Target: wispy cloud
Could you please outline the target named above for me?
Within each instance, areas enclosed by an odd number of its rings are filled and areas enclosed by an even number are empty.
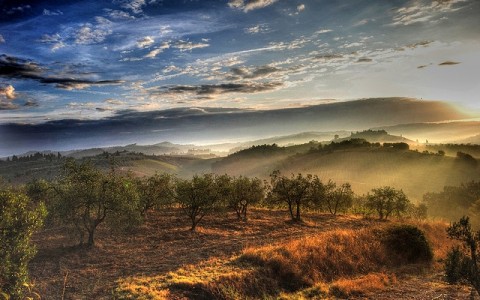
[[[9,78],[34,80],[43,84],[54,84],[57,88],[70,90],[75,89],[83,89],[95,85],[107,85],[124,83],[120,80],[95,80],[84,78],[62,77],[48,75],[48,69],[30,60],[9,56],[2,54],[0,57],[0,77]]]
[[[63,15],[63,12],[57,9],[58,10],[52,10],[44,9],[43,11],[43,15],[48,16],[56,16]]]
[[[112,34],[112,30],[101,25],[93,25],[90,23],[86,23],[79,28],[76,32],[75,37],[75,44],[81,44],[85,45],[99,43],[104,41],[108,35]]]
[[[228,4],[231,8],[239,9],[244,11],[245,12],[266,7],[273,4],[279,0],[230,0]]]
[[[462,9],[464,4],[470,0],[440,0],[436,1],[432,0],[411,0],[407,5],[394,10],[393,21],[391,25],[397,26],[401,25],[405,26],[420,23],[432,21],[436,19],[440,15]]]
[[[123,8],[126,9],[131,10],[133,13],[138,14],[142,13],[143,11],[142,7],[146,5],[146,1],[144,0],[114,0],[113,3],[118,4]]]
[[[270,30],[269,26],[266,24],[259,24],[257,25],[245,28],[245,32],[250,34],[254,34],[265,33],[269,32]]]
[[[5,43],[5,39],[4,39],[3,35],[0,34],[0,44],[3,43]]]
[[[155,41],[152,37],[148,36],[146,36],[142,38],[138,40],[137,39],[137,44],[136,44],[138,48],[145,48],[150,46],[155,43]]]
[[[163,42],[163,43],[154,49],[144,56],[146,58],[154,58],[165,50],[170,48],[170,44],[167,42]]]
[[[276,82],[252,83],[231,83],[208,85],[181,85],[161,87],[158,89],[151,90],[151,94],[168,94],[172,95],[181,94],[192,94],[200,96],[209,96],[230,93],[255,93],[269,91],[281,87],[284,83]]]
[[[205,48],[210,46],[211,45],[205,42],[201,42],[195,43],[195,42],[179,40],[179,41],[174,44],[173,47],[174,48],[178,49],[182,52],[187,51],[191,51],[194,49],[198,49]]]

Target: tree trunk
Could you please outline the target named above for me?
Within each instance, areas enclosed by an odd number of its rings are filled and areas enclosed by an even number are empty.
[[[94,235],[95,229],[93,229],[88,231],[88,239],[87,246],[90,248],[94,246]]]
[[[296,207],[296,221],[301,221],[300,210],[300,202],[297,202]]]
[[[288,203],[289,210],[291,217],[292,221],[296,220],[295,219],[295,217],[293,213],[292,203]]]
[[[192,219],[191,217],[192,225],[190,229],[192,231],[196,231],[196,226],[197,224],[196,219],[194,216]]]

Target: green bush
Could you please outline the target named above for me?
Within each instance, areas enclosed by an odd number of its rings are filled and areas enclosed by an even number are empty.
[[[454,284],[458,282],[467,277],[466,270],[467,270],[466,265],[467,262],[464,254],[459,247],[453,247],[448,253],[446,258],[445,263],[444,269],[447,282]]]
[[[35,254],[35,249],[30,242],[31,237],[35,231],[41,227],[43,220],[46,215],[46,210],[44,204],[33,205],[28,197],[22,193],[8,189],[6,190],[0,190],[0,295],[7,295],[12,299],[21,299],[25,289],[28,285],[28,263]]]
[[[397,259],[406,263],[427,263],[432,261],[433,257],[433,253],[430,245],[423,232],[415,226],[409,225],[398,225],[388,228],[385,232],[382,241],[388,252],[395,256]]]

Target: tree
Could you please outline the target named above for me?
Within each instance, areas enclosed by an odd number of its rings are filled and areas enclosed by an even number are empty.
[[[293,175],[289,178],[283,175],[277,170],[270,175],[271,179],[271,185],[269,193],[269,198],[271,202],[278,203],[283,203],[287,204],[292,221],[301,221],[301,207],[308,205],[312,198],[311,193],[312,182],[314,177],[310,174],[303,176],[300,172],[297,176]]]
[[[46,215],[46,207],[41,203],[35,206],[25,194],[8,189],[0,189],[0,297],[3,294],[9,295],[12,299],[21,299],[28,281],[28,263],[35,253],[35,248],[30,241],[33,233],[41,227],[43,220]]]
[[[249,206],[260,202],[265,196],[265,189],[261,180],[257,178],[253,178],[243,177],[241,176],[237,178],[233,178],[231,192],[228,199],[228,203],[229,207],[233,208],[235,211],[239,220],[247,221],[247,211]]]
[[[211,174],[205,174],[203,175],[196,175],[190,180],[177,180],[176,187],[176,199],[183,211],[191,220],[191,231],[195,231],[198,224],[203,219],[205,215],[213,210],[219,204],[219,194],[215,182],[215,177]]]
[[[377,212],[380,220],[387,219],[394,211],[399,215],[405,212],[410,202],[402,190],[397,190],[388,186],[372,189],[372,194],[367,194],[367,207]]]
[[[327,192],[326,199],[326,203],[328,210],[332,215],[336,215],[338,211],[345,211],[352,206],[354,194],[349,183],[345,183],[338,187],[333,182],[329,182]]]
[[[139,180],[137,180],[137,186],[140,198],[140,211],[141,215],[145,217],[148,211],[165,205],[171,204],[173,200],[174,192],[174,178],[172,175],[165,173],[161,174],[156,174],[150,177]]]
[[[450,238],[460,241],[462,244],[463,248],[453,248],[448,254],[445,266],[447,280],[453,283],[457,282],[463,279],[467,280],[475,289],[480,295],[480,272],[478,264],[478,258],[480,254],[479,250],[480,246],[480,231],[474,232],[471,226],[469,218],[464,216],[457,222],[455,222],[447,228],[447,232]]]
[[[94,246],[94,236],[98,226],[105,221],[110,224],[112,228],[124,229],[137,224],[140,219],[138,210],[139,204],[139,198],[132,178],[128,176],[118,176],[113,168],[108,174],[104,174],[97,169],[90,163],[86,162],[78,164],[73,160],[68,160],[65,165],[65,174],[63,178],[55,188],[57,195],[54,212],[59,220],[74,227],[79,235],[80,245],[83,245],[85,234],[88,234],[87,244],[88,248]]]

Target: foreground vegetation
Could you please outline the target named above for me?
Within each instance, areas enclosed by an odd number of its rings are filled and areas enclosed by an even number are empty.
[[[339,183],[314,174],[271,172],[267,178],[224,175],[205,173],[188,177],[162,173],[145,176],[125,170],[111,159],[109,165],[104,165],[105,160],[76,160],[55,155],[33,155],[27,158],[15,158],[15,163],[47,159],[58,168],[59,175],[14,186],[0,182],[1,244],[0,259],[4,262],[0,268],[0,298],[21,299],[27,295],[58,297],[60,280],[62,299],[68,292],[74,297],[102,297],[113,292],[116,298],[187,298],[224,299],[284,297],[291,298],[334,297],[352,297],[386,289],[397,284],[397,276],[442,270],[438,263],[444,260],[447,278],[451,283],[468,282],[478,290],[480,277],[478,268],[479,236],[472,228],[478,226],[480,183],[473,181],[457,186],[445,186],[443,191],[426,193],[422,202],[414,204],[403,190],[391,185],[379,185],[362,194],[355,194],[350,183],[343,181]],[[233,155],[235,160],[260,159],[271,153],[286,160],[283,167],[287,169],[306,156],[321,158],[336,153],[387,153],[404,156],[420,156],[443,160],[445,153],[420,153],[409,150],[407,143],[370,143],[360,139],[349,139],[323,146],[312,143],[295,148],[285,148],[274,145],[257,146]],[[126,259],[127,248],[136,246],[144,261],[150,261],[149,255],[164,255],[175,261],[183,250],[184,259],[164,270],[158,263],[144,269],[135,267],[129,272],[116,264]],[[98,273],[103,262],[94,257],[100,252],[111,254],[108,281],[96,284],[91,288],[84,285],[84,275]],[[476,160],[470,155],[458,152],[454,162],[455,168],[477,172]],[[432,216],[457,219],[469,214],[449,227],[440,223],[424,223],[428,213]],[[222,246],[202,257],[195,247],[195,239],[201,239],[199,247],[218,243]],[[79,290],[68,290],[68,277],[74,281]],[[303,154],[292,155],[292,151],[306,147],[310,149]],[[28,280],[28,264],[33,259],[31,267],[33,281]],[[158,254],[159,244],[173,242],[173,247],[163,247]],[[40,246],[38,256],[32,241],[32,237]],[[226,236],[230,238],[222,242],[215,241]],[[73,268],[82,274],[71,274]],[[162,234],[154,229],[165,228]]]

